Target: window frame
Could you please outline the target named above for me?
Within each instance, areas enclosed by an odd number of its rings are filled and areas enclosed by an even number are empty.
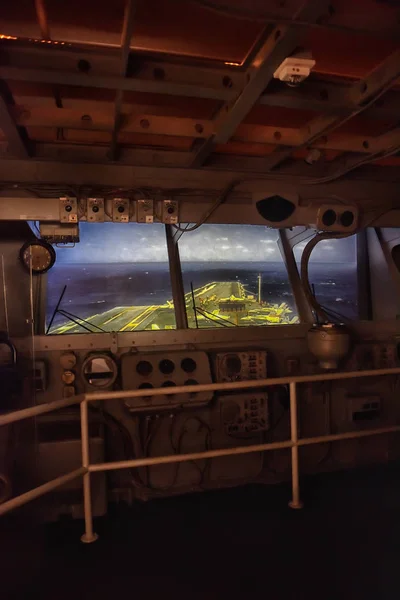
[[[300,242],[312,237],[318,232],[314,229],[303,227],[301,233],[291,228],[277,228],[279,238],[277,242],[278,248],[281,254],[297,311],[299,322],[291,325],[295,327],[306,324],[310,325],[315,324],[316,320],[307,302],[301,283],[300,275],[294,254],[294,248]],[[179,236],[175,235],[176,231],[172,225],[165,225],[164,230],[168,259],[168,266],[171,285],[171,290],[175,316],[176,328],[170,332],[172,336],[176,330],[181,330],[197,331],[188,326],[182,271],[182,265],[179,250]],[[36,334],[48,337],[57,337],[57,334],[45,333],[45,320],[47,301],[47,273],[37,277],[41,293],[35,303],[35,313],[38,317]],[[362,238],[363,232],[359,232],[357,236],[357,292],[358,298],[367,290],[368,282],[360,258],[360,253],[365,253],[365,242]],[[271,327],[268,325],[251,325],[239,327],[243,331]],[[289,327],[286,325],[274,325],[274,327]],[[211,331],[216,329],[211,327],[203,330]],[[90,335],[86,333],[80,333],[79,336]],[[117,332],[124,335],[131,332]],[[146,333],[146,329],[139,332]],[[360,304],[358,313],[361,313]]]

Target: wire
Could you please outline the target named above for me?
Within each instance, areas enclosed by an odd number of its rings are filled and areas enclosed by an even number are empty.
[[[340,171],[328,176],[316,179],[310,180],[305,183],[307,185],[317,185],[331,182],[336,180],[350,172],[364,165],[395,155],[400,152],[400,146],[396,146],[396,147],[388,151],[384,152],[382,151],[376,152],[363,159],[344,168]]]
[[[324,177],[311,179],[299,176],[274,172],[267,172],[261,177],[244,177],[241,179],[232,181],[221,193],[216,201],[200,220],[198,223],[191,227],[178,225],[173,225],[174,229],[183,233],[187,231],[194,231],[207,221],[219,206],[224,202],[231,191],[239,184],[248,181],[261,181],[265,182],[270,179],[287,181],[294,180],[297,184],[306,185],[317,185],[334,181],[340,178],[359,167],[394,155],[400,152],[400,145],[386,152],[380,151],[366,157],[355,163],[351,164],[335,173]],[[85,204],[81,196],[87,196],[91,194],[106,195],[113,192],[103,187],[93,188],[86,187],[74,188],[70,186],[58,187],[53,187],[49,184],[40,184],[40,186],[34,183],[22,185],[17,182],[12,182],[1,188],[3,191],[9,189],[22,189],[41,197],[49,197],[71,195],[78,198],[79,218],[83,216],[85,209]],[[129,193],[133,189],[126,189],[124,190],[113,190],[114,193]],[[140,189],[139,191],[144,194],[151,192]],[[197,190],[197,192],[204,194],[204,190]],[[376,102],[377,96],[376,95],[373,101]]]
[[[197,416],[189,416],[184,422],[182,427],[182,431],[180,435],[177,448],[174,451],[180,455],[182,442],[184,437],[188,432],[186,425],[189,421],[193,420],[198,422],[199,426],[198,432],[205,428],[207,432],[205,439],[205,451],[211,449],[211,444],[212,432],[211,428],[204,420]],[[207,469],[211,463],[211,459],[205,459],[205,465],[203,469],[196,463],[198,462],[194,460],[188,461],[192,464],[199,470],[200,474],[200,480],[198,485],[202,485]],[[177,463],[178,465],[181,463]]]
[[[173,467],[173,473],[171,481],[168,485],[164,486],[154,486],[150,481],[150,466],[145,466],[146,478],[146,485],[149,489],[153,491],[164,492],[170,490],[176,483],[178,476],[180,463],[176,463],[172,465]],[[151,449],[151,445],[153,440],[160,428],[163,420],[160,416],[156,421],[156,425],[153,429],[149,431],[144,447],[143,455],[146,457],[150,455]],[[176,452],[173,443],[173,431],[175,420],[174,415],[171,419],[170,429],[169,433],[171,448],[176,455]]]
[[[359,231],[355,231],[347,234],[334,234],[326,232],[322,232],[315,235],[307,244],[302,252],[301,261],[301,282],[307,301],[316,314],[318,316],[325,320],[332,320],[328,313],[339,315],[339,318],[343,318],[344,320],[351,321],[352,320],[331,309],[322,306],[317,300],[312,290],[309,280],[309,262],[312,251],[320,241],[332,239],[341,239],[355,235]],[[377,216],[376,215],[368,222],[364,226],[364,228],[370,227],[375,221],[391,211],[394,207],[388,207]]]
[[[194,231],[207,221],[217,208],[223,204],[229,195],[232,191],[242,180],[234,180],[229,183],[221,193],[215,202],[211,207],[196,224],[191,227],[186,227],[184,228],[179,225],[172,225],[175,229],[182,232],[182,233]]]
[[[235,327],[239,326],[237,325],[231,321],[222,317],[220,317],[209,312],[204,309],[197,307],[196,310],[199,313],[207,319],[216,324],[221,325],[225,327],[229,327],[231,325]],[[212,315],[210,316],[207,315]]]
[[[120,420],[115,417],[109,412],[105,411],[103,407],[99,408],[90,403],[89,408],[92,412],[95,412],[101,416],[104,422],[108,427],[111,432],[115,429],[118,431],[122,445],[123,457],[128,460],[136,458],[132,437],[129,431]],[[138,474],[136,469],[129,469],[132,480],[132,484],[136,487],[142,489],[146,487]]]
[[[195,416],[189,416],[183,423],[179,435],[177,444],[174,443],[174,436],[175,418],[172,417],[169,433],[170,444],[174,454],[180,454],[184,436],[189,433],[186,426],[189,421],[194,420],[198,422],[199,426],[198,432],[205,428],[207,431],[205,442],[206,450],[210,449],[211,429],[209,425],[199,417]],[[150,468],[146,466],[146,478],[147,480],[146,485],[150,490],[158,492],[164,492],[169,490],[176,484],[181,463],[174,463],[173,475],[171,481],[167,486],[159,487],[152,485],[149,480],[149,472]],[[158,418],[158,426],[151,431],[145,443],[144,456],[148,456],[150,454],[151,444],[161,425],[162,419]],[[199,486],[203,483],[204,478],[210,459],[206,459],[206,463],[203,469],[198,465],[196,461],[187,461],[194,465],[199,470],[200,476]]]
[[[323,232],[314,236],[306,245],[302,253],[301,260],[301,281],[305,296],[309,304],[318,316],[319,316],[324,320],[330,321],[330,317],[320,305],[312,291],[309,280],[309,262],[311,254],[315,247],[320,241],[332,239],[341,239],[354,235],[354,233],[348,234],[335,234]]]
[[[350,112],[347,116],[338,119],[313,135],[297,146],[290,147],[286,150],[278,150],[277,155],[280,163],[291,156],[294,152],[310,145],[324,135],[326,136],[334,130],[340,128],[347,122],[356,116],[370,108],[377,100],[391,88],[398,79],[398,74],[390,79],[381,90],[364,104],[362,104]],[[360,163],[355,163],[355,166],[350,166],[347,172],[354,169],[358,166],[379,158],[373,159],[370,154],[369,157],[361,159]],[[269,170],[270,171],[279,164],[275,163]],[[382,150],[375,153],[377,155],[383,152]],[[392,155],[390,154],[385,154],[385,157]],[[336,175],[327,176],[328,177],[336,177]],[[325,183],[326,178],[323,178]],[[397,149],[394,153],[398,151]]]
[[[330,314],[333,318],[333,319],[340,320],[339,322],[350,321],[352,320],[341,313],[340,313],[326,306],[321,304],[321,306],[325,312]]]
[[[190,223],[188,223],[184,229],[180,231],[181,230],[175,230],[174,235],[173,233],[173,237],[175,240],[177,244],[184,233],[186,232],[190,225]],[[178,235],[178,232],[180,232],[180,235]]]

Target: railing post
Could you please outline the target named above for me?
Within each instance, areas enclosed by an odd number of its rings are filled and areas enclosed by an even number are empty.
[[[90,465],[89,440],[88,413],[88,403],[86,399],[83,399],[80,406],[81,426],[82,461],[82,468],[88,469],[83,476],[83,492],[84,508],[85,532],[81,537],[81,541],[84,543],[92,543],[98,539],[98,535],[93,532],[92,504],[91,497],[91,475],[88,470]]]
[[[297,394],[296,383],[290,383],[290,414],[291,436],[292,447],[291,448],[292,487],[292,499],[289,503],[289,506],[294,509],[299,509],[303,507],[303,503],[300,501],[299,478],[298,433],[297,410]]]

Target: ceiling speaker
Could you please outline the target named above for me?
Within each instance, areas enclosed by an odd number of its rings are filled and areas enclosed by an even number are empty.
[[[326,204],[320,206],[318,210],[316,226],[318,230],[336,232],[351,232],[356,230],[358,225],[359,215],[358,208],[352,205],[334,204]]]
[[[267,197],[257,201],[256,206],[258,212],[264,219],[273,223],[277,223],[285,221],[292,215],[296,208],[295,204],[289,200],[279,195],[272,195],[274,196]]]

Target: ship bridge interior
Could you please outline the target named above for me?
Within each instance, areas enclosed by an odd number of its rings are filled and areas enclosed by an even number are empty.
[[[0,5],[0,529],[8,545],[11,528],[45,527],[78,548],[80,539],[95,549],[110,533],[111,523],[146,538],[145,525],[175,502],[191,520],[220,493],[223,502],[256,503],[259,515],[261,497],[285,524],[288,545],[292,525],[299,535],[320,499],[316,481],[327,481],[331,495],[346,495],[346,485],[374,466],[374,478],[390,471],[386,492],[400,499],[392,487],[400,462],[400,3],[396,0],[132,0],[96,1],[17,0]],[[60,524],[68,519],[74,542]],[[85,564],[96,555],[79,554]],[[279,497],[279,510],[270,498]]]

